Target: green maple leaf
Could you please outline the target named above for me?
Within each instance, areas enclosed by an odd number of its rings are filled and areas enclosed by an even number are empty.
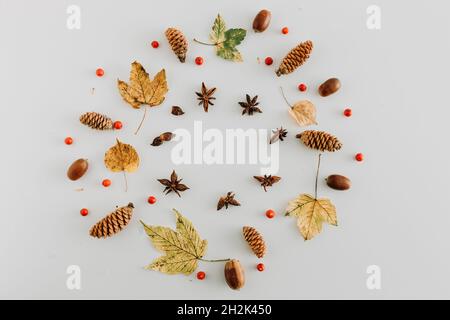
[[[246,35],[246,29],[236,28],[226,30],[225,22],[219,14],[215,20],[210,35],[210,39],[213,43],[216,49],[216,54],[221,57],[227,60],[236,61],[242,61],[242,57],[240,53],[236,48],[244,39]]]

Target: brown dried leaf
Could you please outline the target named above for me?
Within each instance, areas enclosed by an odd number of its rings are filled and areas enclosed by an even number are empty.
[[[165,70],[163,69],[157,73],[153,80],[151,80],[148,74],[139,62],[135,61],[131,66],[130,79],[129,84],[121,80],[118,80],[118,88],[120,93],[124,100],[134,108],[139,109],[142,104],[152,107],[160,105],[165,100],[165,95],[168,91],[168,88],[166,79]]]
[[[317,124],[316,119],[316,109],[313,103],[307,100],[303,100],[297,102],[293,105],[289,111],[290,114],[295,121],[301,126],[306,126],[314,124]]]

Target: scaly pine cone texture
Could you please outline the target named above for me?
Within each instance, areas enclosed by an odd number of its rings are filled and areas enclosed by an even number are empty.
[[[173,51],[177,56],[179,58],[180,62],[184,63],[186,58],[186,55],[188,47],[188,43],[185,37],[181,31],[177,29],[173,28],[168,28],[165,32],[166,37]]]
[[[113,123],[111,119],[105,115],[100,114],[95,112],[87,112],[82,115],[81,114],[80,119],[79,119],[81,123],[90,127],[93,129],[102,130],[111,130],[113,127]]]
[[[342,143],[334,136],[326,132],[322,131],[310,130],[305,131],[295,136],[300,139],[302,143],[311,148],[316,150],[333,152],[338,150],[342,148]]]
[[[288,74],[292,72],[299,67],[308,59],[313,48],[313,43],[309,40],[301,43],[294,48],[285,56],[276,72],[277,76]]]
[[[119,232],[126,227],[130,220],[132,216],[134,206],[131,202],[127,206],[121,207],[117,209],[96,223],[90,230],[90,236],[98,238],[105,238],[113,235]]]
[[[258,258],[262,258],[265,255],[266,251],[266,245],[264,240],[262,236],[255,228],[248,226],[244,226],[243,229],[243,235],[245,239],[248,243],[252,250]]]

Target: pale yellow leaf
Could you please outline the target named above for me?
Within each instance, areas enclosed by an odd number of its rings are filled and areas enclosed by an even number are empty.
[[[295,199],[289,202],[286,212],[286,216],[292,216],[297,217],[297,224],[301,234],[305,240],[309,240],[321,232],[323,223],[326,222],[333,225],[337,225],[336,209],[329,199],[316,199],[309,195],[305,194],[301,194]]]
[[[151,264],[146,267],[146,269],[158,271],[169,274],[176,274],[180,273],[188,275],[195,271],[197,267],[197,259],[193,256],[182,253],[178,254],[172,254],[159,257],[154,260]]]
[[[207,242],[206,240],[201,240],[199,235],[192,223],[192,222],[180,214],[177,210],[173,209],[176,214],[176,220],[177,218],[176,227],[177,231],[179,235],[180,235],[187,240],[190,250],[195,253],[196,257],[202,257],[205,253]]]
[[[303,100],[297,102],[293,105],[289,111],[290,114],[295,121],[301,126],[306,126],[314,124],[317,124],[316,117],[316,109],[313,103],[307,100]]]
[[[196,270],[197,264],[197,260],[202,258],[206,251],[207,247],[207,241],[201,239],[191,222],[174,209],[176,216],[176,231],[166,227],[158,226],[151,226],[147,225],[141,221],[147,234],[156,248],[166,254],[154,260],[147,268],[171,274],[180,273],[189,274]]]

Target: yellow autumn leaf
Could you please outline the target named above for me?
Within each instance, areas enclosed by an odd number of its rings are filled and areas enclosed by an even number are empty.
[[[190,274],[196,270],[198,260],[202,260],[207,248],[207,241],[201,239],[198,233],[190,221],[174,209],[176,217],[176,231],[167,227],[157,226],[150,226],[141,221],[147,234],[150,238],[155,248],[165,253],[166,255],[156,258],[146,269],[154,270],[169,274]]]
[[[289,112],[292,117],[297,123],[298,125],[302,126],[306,126],[314,124],[317,124],[316,117],[316,109],[313,103],[307,100],[303,100],[295,103],[289,110]]]
[[[150,107],[158,106],[164,101],[166,93],[168,92],[168,88],[166,79],[165,70],[163,69],[157,73],[154,79],[150,79],[149,75],[139,62],[136,61],[131,64],[130,80],[128,84],[122,80],[118,80],[118,88],[120,93],[124,100],[134,108],[139,109],[142,105],[146,105]],[[147,108],[144,108],[144,113],[143,118],[136,132],[137,133],[141,126],[145,118]]]
[[[109,148],[105,154],[104,159],[105,166],[112,172],[124,172],[125,180],[127,190],[127,182],[125,172],[133,172],[137,170],[139,166],[140,161],[139,156],[137,152],[134,147],[128,144],[123,143],[116,139],[117,143],[113,147]]]
[[[305,240],[309,240],[321,232],[323,223],[326,222],[337,227],[337,219],[335,206],[327,199],[317,199],[307,194],[301,194],[295,199],[289,202],[286,212],[286,216],[292,216],[297,217],[297,225],[301,234]]]

